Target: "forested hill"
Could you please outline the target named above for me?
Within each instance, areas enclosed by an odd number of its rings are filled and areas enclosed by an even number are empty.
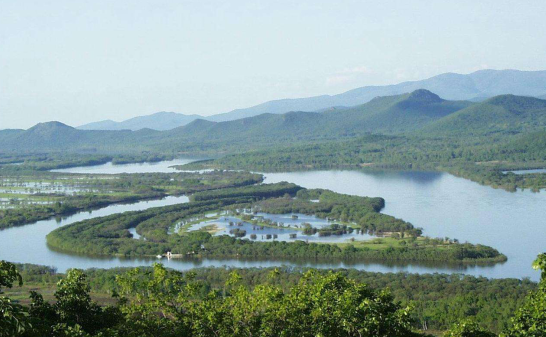
[[[510,134],[540,131],[546,129],[546,100],[528,97],[509,95],[501,95],[468,107],[433,123],[420,130],[421,134],[426,133],[436,135],[463,136],[472,135],[477,135],[481,136],[501,133],[506,134]]]
[[[328,111],[324,113],[328,118],[327,125],[335,127],[346,132],[350,131],[354,133],[358,133],[363,131],[373,133],[400,133],[418,129],[425,125],[442,118],[464,108],[469,107],[473,103],[466,101],[449,101],[442,99],[437,95],[427,90],[420,89],[410,93],[401,95],[381,97],[375,98],[368,103],[341,111]]]
[[[25,151],[29,152],[52,151],[68,151],[95,152],[99,150],[106,152],[115,151],[126,145],[133,145],[133,150],[141,150],[145,148],[138,145],[146,138],[158,132],[150,129],[145,129],[134,132],[128,130],[118,131],[89,131],[79,130],[59,122],[47,122],[45,123],[40,123],[27,130],[4,130],[0,131],[0,152],[12,152]]]
[[[378,97],[363,105],[345,109],[328,110],[321,112],[291,112],[284,114],[267,114],[226,122],[214,122],[198,119],[185,126],[166,131],[156,131],[151,129],[110,131],[79,130],[58,122],[41,123],[27,130],[0,130],[0,152],[74,151],[96,153],[121,152],[139,152],[143,151],[221,154],[285,146],[355,138],[370,134],[407,135],[414,133],[417,137],[454,138],[466,139],[470,136],[486,137],[492,135],[509,138],[514,135],[544,131],[546,126],[546,101],[530,97],[507,95],[498,96],[479,103],[445,100],[430,91],[420,89],[408,94]]]

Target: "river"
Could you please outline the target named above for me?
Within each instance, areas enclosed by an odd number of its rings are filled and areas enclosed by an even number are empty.
[[[181,159],[177,159],[155,162],[149,162],[125,164],[114,164],[111,162],[99,165],[67,168],[52,170],[52,172],[69,173],[101,174],[111,174],[134,173],[172,173],[177,171],[171,166],[187,164],[196,160],[197,159],[183,158]]]
[[[538,254],[546,250],[546,194],[527,191],[508,192],[481,185],[446,173],[406,171],[308,171],[310,172],[266,173],[266,183],[289,181],[308,188],[326,188],[337,192],[365,196],[380,196],[386,199],[386,206],[383,212],[406,220],[423,229],[427,236],[456,238],[463,242],[481,243],[492,246],[508,256],[507,263],[483,266],[454,265],[438,263],[348,263],[321,261],[268,261],[232,259],[220,260],[207,259],[195,260],[160,260],[169,267],[184,270],[196,267],[217,266],[252,267],[285,265],[324,268],[344,268],[348,267],[377,272],[396,272],[401,271],[421,273],[442,272],[453,272],[497,278],[530,278],[537,281],[540,276],[538,272],[531,269],[531,263]],[[130,259],[94,257],[70,255],[52,251],[45,245],[45,235],[55,228],[88,218],[121,212],[171,204],[186,201],[185,197],[170,197],[162,200],[142,202],[130,205],[114,205],[92,212],[83,212],[61,220],[47,220],[31,225],[0,231],[0,259],[16,262],[23,262],[54,266],[61,272],[69,268],[107,268],[125,266],[149,265],[158,260],[152,259]],[[101,165],[103,169],[94,168],[92,173],[118,173],[118,168]],[[91,173],[89,168],[71,168],[70,173]],[[134,172],[143,164],[128,164],[124,170]],[[145,172],[152,172],[147,165]]]

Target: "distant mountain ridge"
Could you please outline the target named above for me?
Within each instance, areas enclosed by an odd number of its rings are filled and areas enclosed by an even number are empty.
[[[47,148],[64,149],[71,147],[92,150],[117,147],[123,148],[125,144],[133,146],[165,147],[210,148],[229,146],[247,147],[252,146],[269,146],[276,143],[299,141],[309,141],[348,138],[369,133],[394,133],[409,132],[473,104],[465,101],[448,101],[429,91],[420,89],[407,94],[393,96],[377,97],[368,103],[350,108],[320,112],[311,112],[299,111],[282,114],[272,114],[268,113],[232,121],[217,122],[201,119],[197,119],[183,126],[168,131],[156,131],[149,129],[142,129],[138,131],[122,130],[81,130],[70,127],[58,122],[41,123],[28,130],[21,130],[5,140],[4,145],[19,149],[33,148],[42,150]]]
[[[467,74],[445,73],[424,80],[403,82],[395,85],[377,86],[367,86],[358,88],[336,95],[326,95],[304,98],[273,100],[249,108],[233,110],[227,113],[211,116],[206,119],[214,121],[227,121],[240,118],[249,117],[264,113],[284,113],[290,111],[316,111],[337,106],[353,106],[366,103],[378,96],[388,96],[406,93],[419,89],[426,89],[447,100],[476,100],[480,101],[497,95],[510,94],[526,96],[538,96],[546,94],[546,71],[493,70],[482,70]]]
[[[150,115],[136,117],[126,120],[120,122],[116,122],[111,120],[106,120],[87,124],[77,127],[79,130],[130,130],[134,131],[146,128],[161,131],[172,129],[181,126],[185,125],[197,119],[206,117],[198,115],[185,115],[180,113],[170,112],[158,112]]]
[[[248,108],[238,109],[225,113],[205,117],[197,115],[186,115],[170,112],[161,112],[146,116],[137,117],[121,122],[115,122],[110,120],[87,124],[77,128],[84,130],[136,130],[144,128],[149,128],[157,130],[167,130],[186,125],[197,119],[203,119],[215,122],[231,121],[255,116],[266,113],[275,114],[280,114],[292,111],[342,111],[368,102],[377,97],[399,95],[421,89],[426,89],[447,100],[463,100],[480,102],[494,96],[508,94],[546,98],[546,71],[492,70],[482,70],[467,74],[445,73],[421,81],[410,81],[392,85],[380,86],[369,86],[358,88],[336,95],[324,95],[305,98],[285,99],[270,101]]]

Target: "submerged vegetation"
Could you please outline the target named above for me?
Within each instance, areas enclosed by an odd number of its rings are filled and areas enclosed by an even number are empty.
[[[70,215],[79,211],[95,209],[116,203],[126,203],[142,200],[162,198],[169,195],[181,195],[214,189],[220,189],[228,187],[251,185],[261,182],[263,178],[261,175],[242,172],[231,172],[214,171],[201,173],[185,172],[171,174],[157,173],[135,174],[126,174],[111,176],[70,175],[52,174],[36,176],[30,173],[23,175],[16,175],[8,174],[0,176],[3,181],[15,181],[19,185],[33,183],[33,189],[40,192],[39,197],[47,196],[54,202],[42,204],[31,204],[27,206],[17,207],[0,210],[0,229],[22,225],[56,216]],[[61,186],[73,186],[68,190],[72,193],[56,193],[52,195],[42,192],[36,185],[45,184]]]

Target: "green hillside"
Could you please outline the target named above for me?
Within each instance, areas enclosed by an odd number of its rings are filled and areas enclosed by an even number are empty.
[[[546,161],[546,130],[528,134],[520,138],[514,140],[505,145],[497,147],[498,156],[505,160],[508,159],[514,161]]]
[[[424,127],[419,133],[440,136],[477,136],[500,135],[511,135],[519,133],[524,133],[541,131],[546,128],[546,100],[529,97],[509,95],[500,95],[492,98],[464,109]]]
[[[255,144],[264,143],[268,144],[291,141],[302,141],[329,140],[347,138],[363,135],[367,133],[400,133],[414,130],[471,105],[473,103],[462,101],[447,101],[426,90],[418,90],[408,94],[375,98],[371,102],[351,108],[339,110],[328,110],[322,113],[310,112],[291,112],[284,114],[265,114],[233,121],[215,123],[199,120],[191,123],[186,126],[168,132],[168,137],[206,144],[220,142],[247,143],[251,141]]]
[[[368,103],[342,111],[325,113],[329,116],[329,124],[333,123],[339,128],[344,130],[363,131],[377,133],[400,133],[415,130],[473,104],[471,102],[463,101],[449,101],[441,99],[439,96],[427,90],[421,89],[407,94],[394,96],[378,97]]]
[[[132,152],[146,149],[142,145],[145,140],[158,132],[148,129],[144,129],[134,132],[128,130],[118,131],[97,131],[79,130],[59,122],[49,122],[45,123],[40,123],[27,130],[5,130],[0,132],[0,152],[13,152],[24,151],[29,152],[52,151],[56,152],[63,151],[98,152]]]

